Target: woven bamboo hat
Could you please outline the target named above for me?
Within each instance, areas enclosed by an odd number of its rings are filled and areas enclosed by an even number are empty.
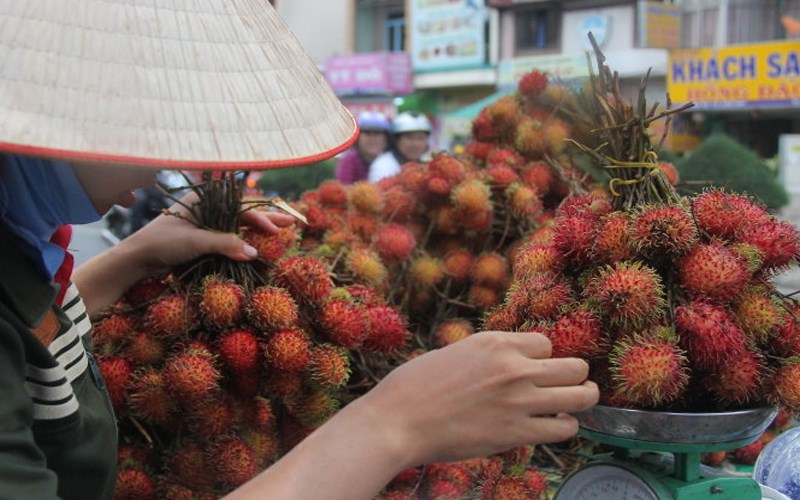
[[[92,161],[163,168],[263,169],[305,164],[326,158],[348,148],[357,138],[357,123],[327,85],[313,62],[267,0],[151,0],[144,2],[125,0],[0,0],[0,151],[77,161]]]

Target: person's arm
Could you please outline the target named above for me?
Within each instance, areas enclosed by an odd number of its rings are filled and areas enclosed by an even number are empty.
[[[187,221],[171,215],[161,215],[150,223],[115,246],[87,261],[73,272],[72,280],[80,291],[91,318],[118,300],[126,290],[142,279],[165,272],[174,267],[205,254],[217,253],[239,261],[251,260],[256,257],[256,250],[248,245],[235,234],[217,233],[200,229]],[[294,220],[291,216],[281,213],[250,210],[245,213],[242,222],[264,232],[275,233],[279,227],[291,224]],[[170,210],[188,216],[185,208],[175,204]],[[196,199],[193,193],[181,200],[190,205]]]
[[[427,463],[465,459],[502,451],[521,445],[560,441],[577,433],[577,420],[565,414],[588,409],[598,401],[596,384],[586,381],[588,366],[584,361],[572,358],[546,359],[550,354],[550,343],[544,336],[534,333],[483,332],[441,349],[429,352],[398,368],[383,380],[369,393],[347,406],[275,464],[226,498],[232,500],[268,498],[272,500],[307,498],[330,500],[372,499],[398,472],[409,467]]]

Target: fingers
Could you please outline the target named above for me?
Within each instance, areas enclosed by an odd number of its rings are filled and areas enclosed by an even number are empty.
[[[248,210],[242,214],[242,222],[260,231],[270,234],[277,234],[280,228],[289,226],[295,221],[294,217],[288,214],[280,212],[256,210]]]
[[[549,358],[533,360],[531,368],[532,377],[537,387],[547,387],[570,386],[579,384],[585,381],[589,374],[589,366],[587,362],[578,358]]]
[[[248,261],[256,258],[258,254],[256,249],[239,238],[235,235],[221,233],[217,234],[211,233],[203,233],[199,242],[197,248],[199,254],[220,254],[237,261]]]
[[[579,429],[579,424],[577,419],[571,415],[563,414],[559,414],[554,417],[535,417],[530,419],[527,426],[527,431],[531,437],[531,444],[553,443],[566,440],[576,435]]]
[[[587,410],[595,405],[599,398],[599,391],[597,385],[593,382],[587,381],[579,385],[564,387],[540,387],[532,391],[530,406],[532,415],[542,415],[579,412]]]
[[[480,335],[495,336],[489,340],[501,343],[507,343],[514,348],[519,350],[524,356],[536,359],[549,358],[552,353],[552,348],[550,340],[545,336],[541,334],[533,332],[504,332],[490,331],[488,332],[481,332]]]

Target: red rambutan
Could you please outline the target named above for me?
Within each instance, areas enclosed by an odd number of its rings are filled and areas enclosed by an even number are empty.
[[[119,470],[117,474],[115,497],[116,500],[155,500],[155,487],[152,479],[144,470],[130,469]]]
[[[610,368],[616,387],[616,391],[633,404],[644,407],[658,407],[674,401],[682,396],[687,386],[689,378],[685,353],[680,349],[674,341],[655,337],[635,336],[624,341],[617,343],[612,352]]]
[[[238,486],[243,484],[260,472],[253,451],[247,444],[237,437],[228,437],[223,439],[215,445],[211,456],[214,470],[219,480],[230,486]]]
[[[640,327],[651,323],[661,317],[665,305],[664,290],[661,278],[655,270],[643,263],[635,262],[620,262],[609,265],[599,270],[598,274],[590,279],[585,291],[586,298],[596,303],[603,316],[609,320],[614,325],[624,327]]]
[[[175,399],[171,396],[166,385],[166,380],[162,372],[151,369],[137,371],[133,376],[130,382],[128,400],[132,413],[146,422],[158,425],[164,425],[171,421],[178,411],[178,406]]]
[[[240,318],[245,297],[242,287],[236,284],[231,280],[222,278],[216,274],[204,277],[201,285],[199,307],[205,326],[210,329],[217,330],[228,328]]]
[[[754,401],[760,398],[761,394],[762,379],[765,374],[765,368],[761,356],[749,350],[746,350],[740,354],[730,358],[712,371],[704,380],[703,385],[714,395],[715,399],[725,407],[737,407]]]
[[[341,347],[329,344],[324,344],[320,346],[312,349],[309,364],[309,379],[316,384],[325,387],[341,387],[346,383],[350,375],[349,360],[346,350]]]
[[[473,261],[473,256],[471,252],[463,248],[448,252],[443,259],[443,264],[447,275],[455,282],[463,282],[468,277]]]
[[[269,338],[264,349],[264,353],[267,359],[272,366],[280,370],[291,372],[299,372],[304,370],[309,362],[311,345],[308,336],[300,329],[293,328],[278,331]]]
[[[726,193],[717,189],[710,189],[693,198],[692,203],[693,213],[699,227],[710,235],[728,240],[733,240],[736,234],[746,227],[752,224],[759,225],[769,220],[769,214],[763,209],[746,196]]]
[[[97,364],[100,372],[105,382],[106,388],[115,411],[118,414],[124,414],[128,390],[127,386],[131,378],[132,368],[128,360],[119,356],[110,356],[102,356],[97,359]]]
[[[509,277],[509,265],[507,259],[502,255],[496,252],[484,252],[477,256],[474,261],[470,274],[473,281],[478,284],[496,288],[504,286]]]
[[[318,198],[320,203],[323,205],[345,205],[347,202],[347,193],[343,185],[338,181],[330,179],[321,183],[317,189]]]
[[[769,397],[772,402],[778,405],[785,407],[790,411],[796,414],[800,412],[800,358],[794,357],[788,359],[780,366],[776,369],[769,383],[770,390]]]
[[[277,270],[275,274],[275,279],[278,284],[288,290],[296,300],[304,300],[320,305],[334,287],[328,266],[320,258],[296,256],[284,258],[276,262]]]
[[[543,207],[542,202],[536,190],[521,183],[514,183],[504,192],[508,201],[508,206],[512,214],[519,218],[526,219],[532,219],[536,216],[541,213]]]
[[[552,344],[552,357],[570,357],[591,358],[602,354],[605,350],[603,345],[604,335],[601,322],[595,314],[585,309],[578,309],[556,320],[546,333]]]
[[[658,255],[664,253],[671,255],[682,255],[691,249],[696,243],[698,239],[698,231],[688,210],[676,205],[649,205],[641,208],[632,218],[629,229],[630,244],[640,253],[650,255]]]
[[[680,336],[682,346],[686,349],[691,363],[700,368],[712,371],[730,359],[741,354],[745,351],[747,340],[745,333],[736,325],[730,312],[723,307],[704,300],[694,300],[675,309],[677,331]]]
[[[257,370],[260,365],[261,355],[258,340],[254,332],[248,329],[234,329],[223,334],[217,341],[217,349],[220,358],[224,366],[228,367],[233,373],[244,373]]]
[[[374,306],[367,309],[368,323],[368,334],[364,341],[364,347],[369,350],[390,353],[394,352],[404,347],[412,335],[408,330],[405,321],[396,310],[388,306]]]
[[[299,317],[298,306],[292,297],[285,289],[271,286],[261,286],[252,291],[246,309],[247,316],[252,325],[263,332],[289,328],[296,325]]]
[[[168,358],[165,364],[164,373],[168,388],[183,404],[194,405],[202,401],[218,389],[221,376],[216,366],[214,356],[207,350],[200,348],[189,348],[183,352],[177,353]]]
[[[154,334],[161,337],[176,338],[187,333],[195,324],[194,312],[189,300],[185,295],[177,294],[164,296],[151,304],[148,308],[145,317],[145,321]]]
[[[797,261],[800,251],[800,237],[797,230],[793,224],[787,221],[781,221],[773,219],[750,225],[737,234],[737,241],[754,246],[762,255],[762,264],[764,268],[774,270],[781,269]]]
[[[721,243],[716,241],[707,244],[701,243],[692,248],[678,263],[677,268],[678,280],[685,290],[693,294],[704,295],[727,302],[740,295],[751,275],[744,259]]]
[[[409,258],[416,246],[416,241],[410,230],[403,226],[396,224],[387,224],[378,230],[373,245],[380,256],[388,261],[401,261]]]
[[[527,98],[537,98],[544,90],[548,84],[548,78],[544,73],[536,70],[534,70],[524,74],[520,79],[517,87],[520,94]]]
[[[349,300],[340,298],[332,298],[326,302],[320,313],[320,322],[328,339],[338,345],[350,349],[359,348],[368,334],[368,317],[366,308]]]

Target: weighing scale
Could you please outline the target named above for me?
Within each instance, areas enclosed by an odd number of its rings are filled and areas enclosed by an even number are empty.
[[[614,452],[593,456],[587,464],[567,477],[556,494],[554,500],[689,500],[761,500],[765,498],[788,498],[783,495],[764,497],[760,486],[752,477],[732,475],[701,466],[700,455],[706,452],[735,449],[753,442],[769,425],[777,414],[777,408],[765,408],[723,413],[677,413],[644,411],[616,408],[599,405],[589,411],[579,414],[580,434],[588,439],[611,446]]]

